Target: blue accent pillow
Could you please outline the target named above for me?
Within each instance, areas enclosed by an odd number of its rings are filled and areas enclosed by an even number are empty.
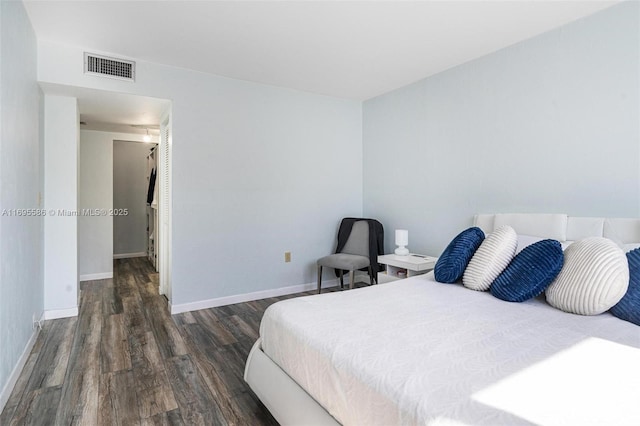
[[[481,244],[485,237],[484,233],[479,227],[472,227],[458,234],[449,244],[439,258],[434,269],[434,273],[436,281],[444,283],[455,283],[461,279],[466,268],[473,255]]]
[[[631,251],[626,254],[629,267],[629,286],[626,293],[620,301],[609,310],[613,315],[619,318],[640,326],[640,248]]]
[[[554,280],[561,271],[564,261],[564,256],[560,242],[555,240],[546,239],[525,247],[521,252],[516,255],[504,271],[494,280],[489,289],[492,295],[500,299],[511,302],[522,302],[540,295]]]

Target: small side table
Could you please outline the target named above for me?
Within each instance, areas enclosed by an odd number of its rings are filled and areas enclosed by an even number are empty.
[[[434,268],[438,258],[429,256],[410,254],[406,256],[401,256],[393,254],[388,254],[386,255],[378,256],[378,263],[384,264],[386,267],[386,276],[380,280],[381,282],[390,281],[423,274],[428,272]],[[405,275],[402,276],[403,271]]]

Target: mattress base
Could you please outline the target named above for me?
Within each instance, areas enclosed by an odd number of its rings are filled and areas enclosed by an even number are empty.
[[[282,425],[303,425],[333,426],[340,425],[330,414],[262,351],[260,338],[254,345],[247,359],[244,376],[246,382],[275,418]]]

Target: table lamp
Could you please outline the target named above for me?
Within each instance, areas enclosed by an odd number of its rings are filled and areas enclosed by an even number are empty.
[[[405,256],[409,254],[409,250],[404,246],[408,245],[408,230],[399,229],[395,231],[395,243],[399,247],[395,249],[395,254],[398,255]]]

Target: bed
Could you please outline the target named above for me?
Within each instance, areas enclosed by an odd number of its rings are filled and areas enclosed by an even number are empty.
[[[274,304],[266,311],[261,324],[260,335],[246,362],[245,380],[281,424],[303,425],[318,424],[372,425],[419,424],[439,425],[552,424],[640,424],[640,327],[610,315],[584,316],[565,313],[552,307],[541,297],[522,303],[508,303],[495,298],[490,293],[471,291],[461,286],[436,283],[432,272],[400,281],[353,290],[291,299]],[[635,248],[640,240],[640,219],[571,218],[565,215],[478,215],[473,222],[487,232],[507,222],[520,234],[536,237],[554,237],[566,245],[587,236],[602,236],[607,232],[622,245]]]

